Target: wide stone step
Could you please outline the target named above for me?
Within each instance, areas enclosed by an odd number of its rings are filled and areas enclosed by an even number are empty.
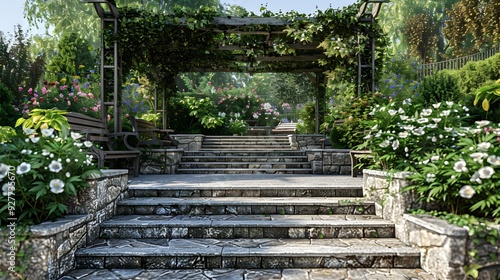
[[[189,162],[234,162],[247,162],[249,163],[256,162],[260,163],[265,162],[274,162],[272,163],[281,162],[308,162],[308,157],[299,155],[300,156],[289,156],[285,155],[281,156],[257,156],[259,155],[253,156],[218,156],[214,155],[206,156],[203,155],[199,156],[193,155],[188,156],[182,156],[182,161]]]
[[[342,198],[326,197],[322,198],[314,197],[240,197],[236,198],[232,197],[133,197],[119,202],[117,206],[117,211],[119,215],[128,215],[181,214],[195,215],[230,214],[240,215],[261,214],[314,215],[312,214],[327,215],[335,214],[354,215],[375,215],[375,203],[349,197]]]
[[[178,165],[178,169],[193,168],[213,169],[222,168],[233,168],[270,169],[311,169],[311,164],[308,162],[298,162],[292,161],[288,162],[282,161],[251,162],[240,161],[181,161]]]
[[[263,145],[267,145],[286,144],[290,144],[290,143],[289,139],[236,139],[232,140],[220,139],[213,139],[211,140],[205,140],[204,139],[203,144],[213,144],[211,145],[217,144],[221,145],[230,144],[244,144],[257,145],[255,144]]]
[[[100,225],[100,236],[108,238],[222,238],[338,238],[395,238],[394,224],[372,215],[244,215],[208,215],[190,216],[186,215],[172,216],[164,216],[152,215],[148,216],[129,215],[125,216],[118,216]]]
[[[206,239],[114,239],[98,240],[86,248],[79,249],[75,253],[75,264],[78,269],[91,268],[134,269],[171,268],[186,269],[199,268],[261,268],[265,269],[302,268],[420,268],[420,253],[417,249],[406,246],[400,241],[393,238],[373,239],[367,238],[357,239]]]
[[[290,145],[276,145],[272,146],[266,145],[202,145],[201,150],[209,151],[212,150],[244,150],[251,151],[255,150],[266,151],[270,151],[291,150],[291,149]]]
[[[437,279],[421,269],[385,268],[349,268],[327,269],[295,269],[292,268],[288,269],[78,269],[70,271],[65,278],[59,280],[93,280],[97,279],[102,280],[119,280],[142,279],[195,279],[218,280],[296,280],[313,279],[343,280],[347,279],[354,280],[380,279],[395,280],[433,280]]]
[[[217,149],[219,150],[214,150],[184,151],[183,156],[219,156],[223,157],[224,156],[228,157],[232,156],[249,157],[283,157],[302,156],[300,157],[306,156],[305,152],[301,151],[284,150],[280,151],[276,151],[252,150],[225,150]]]
[[[131,197],[137,196],[148,197],[347,197],[351,199],[364,196],[360,178],[348,181],[342,181],[337,176],[328,181],[315,181],[312,179],[305,181],[291,182],[292,178],[300,179],[299,175],[291,175],[281,183],[266,180],[265,176],[246,175],[214,175],[211,177],[213,181],[200,181],[207,176],[199,175],[190,175],[192,182],[178,181],[174,178],[182,178],[187,175],[171,175],[168,184],[164,184],[165,180],[165,176],[157,175],[142,175],[137,179],[133,180],[129,187],[129,193]],[[239,176],[230,184],[225,184],[224,181],[229,176]],[[278,175],[266,175],[269,176],[280,176]]]
[[[178,168],[175,173],[182,174],[312,174],[314,170],[307,168],[296,168],[298,169],[290,168],[279,168],[281,169],[271,168]]]

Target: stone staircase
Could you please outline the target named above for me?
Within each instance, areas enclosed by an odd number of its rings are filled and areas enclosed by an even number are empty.
[[[176,173],[181,174],[258,174],[264,173],[271,174],[308,174],[312,173],[312,169],[305,152],[292,150],[290,141],[288,136],[278,135],[270,136],[205,136],[200,151],[185,151],[178,166]]]
[[[63,279],[289,279],[434,279],[420,269],[420,255],[419,250],[406,246],[395,237],[395,225],[376,216],[374,203],[362,199],[362,179],[345,176],[260,174],[189,174],[185,175],[146,175],[134,178],[129,187],[130,197],[120,202],[117,211],[118,215],[100,225],[100,239],[75,253],[76,270],[72,271]]]

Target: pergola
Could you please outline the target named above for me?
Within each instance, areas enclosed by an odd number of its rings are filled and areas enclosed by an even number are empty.
[[[114,131],[121,131],[121,84],[124,61],[130,68],[129,56],[144,52],[148,53],[142,58],[147,61],[153,53],[155,57],[166,58],[176,56],[182,63],[167,65],[158,59],[150,62],[152,69],[162,69],[158,73],[163,79],[181,72],[246,72],[250,73],[271,72],[305,73],[316,86],[316,133],[318,133],[320,120],[324,111],[326,87],[325,72],[333,70],[327,64],[321,62],[328,58],[318,41],[304,42],[297,40],[289,40],[283,44],[287,49],[286,53],[280,52],[276,42],[280,42],[289,35],[288,27],[292,24],[299,24],[305,18],[298,18],[294,20],[272,17],[213,17],[210,22],[193,30],[187,19],[180,19],[176,22],[163,21],[160,17],[154,28],[158,28],[154,41],[143,49],[129,50],[132,55],[122,55],[119,38],[127,30],[119,30],[124,23],[119,20],[132,19],[141,15],[135,11],[120,12],[112,0],[84,0],[84,2],[93,4],[97,13],[101,20],[102,39],[101,52],[101,103],[102,119],[106,120],[107,109],[112,107],[114,114]],[[375,38],[371,33],[369,47],[357,54],[357,82],[360,90],[363,77],[371,77],[370,90],[375,91]],[[368,33],[385,0],[362,0],[357,17],[358,22],[367,29],[357,31]],[[183,32],[193,32],[193,37],[217,36],[218,40],[189,45],[181,44],[164,32],[162,26],[176,25]],[[163,91],[163,125],[166,129],[166,95]],[[239,40],[244,37],[256,38],[254,43],[234,43],[234,39]],[[127,28],[134,28],[134,20],[124,21]],[[183,57],[185,50],[191,48],[190,57]],[[154,49],[158,42],[167,47]],[[155,105],[158,104],[158,96],[155,96]]]

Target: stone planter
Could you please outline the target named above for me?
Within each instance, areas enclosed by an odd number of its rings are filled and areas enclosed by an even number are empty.
[[[494,245],[490,244],[484,240],[476,244],[469,237],[468,232],[465,228],[450,224],[441,219],[426,215],[413,215],[406,213],[408,209],[421,209],[428,206],[418,201],[415,193],[401,191],[410,184],[406,178],[408,173],[396,173],[391,175],[386,172],[370,170],[363,170],[363,192],[366,198],[375,202],[376,214],[395,223],[396,231],[396,237],[410,246],[419,248],[421,252],[421,264],[422,268],[433,275],[438,279],[447,279],[452,280],[467,279],[465,268],[473,263],[487,267],[491,265],[490,255],[494,255],[500,260],[500,242]],[[500,271],[495,268],[480,270],[479,279],[499,279]],[[468,255],[468,251],[477,250],[479,256],[477,260]]]
[[[68,203],[69,208],[68,215],[54,222],[46,222],[30,227],[28,238],[21,242],[10,242],[13,233],[9,228],[0,231],[1,250],[0,254],[2,267],[7,265],[7,269],[17,266],[27,268],[22,276],[27,280],[58,279],[66,272],[74,268],[74,252],[98,238],[99,224],[115,215],[117,202],[128,196],[128,170],[103,170],[103,175],[89,181],[90,186],[80,193],[78,197]],[[18,279],[20,278],[9,270],[6,279]],[[25,250],[25,257],[19,258],[16,254],[19,249]]]

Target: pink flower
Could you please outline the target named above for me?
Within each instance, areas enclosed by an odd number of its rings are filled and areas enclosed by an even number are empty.
[[[42,87],[42,94],[46,94],[47,92],[47,88],[46,87]]]
[[[21,92],[23,91],[23,88],[22,87],[18,87],[18,91]]]
[[[111,118],[111,117],[108,113],[107,118],[108,123],[109,122]]]
[[[19,110],[20,109],[16,107],[15,106],[14,111],[18,112]]]
[[[129,116],[130,118],[130,114],[126,114],[127,119]]]
[[[211,85],[213,83],[209,81],[208,84],[209,85]]]
[[[78,94],[76,95],[83,97],[83,98],[87,98],[87,94],[82,92],[78,92]]]
[[[38,97],[38,94],[35,93],[34,96],[35,98]]]
[[[58,96],[61,98],[64,98],[64,95],[62,93]]]
[[[92,93],[88,93],[88,97],[91,99],[94,99],[94,95]]]
[[[54,98],[54,101],[58,102],[59,101],[58,98]]]
[[[67,105],[70,106],[71,106],[71,101],[67,101]]]
[[[29,88],[28,91],[29,94],[32,94],[33,90],[32,88]]]
[[[98,110],[98,108],[96,107],[92,107],[91,109],[93,112],[97,112]]]

